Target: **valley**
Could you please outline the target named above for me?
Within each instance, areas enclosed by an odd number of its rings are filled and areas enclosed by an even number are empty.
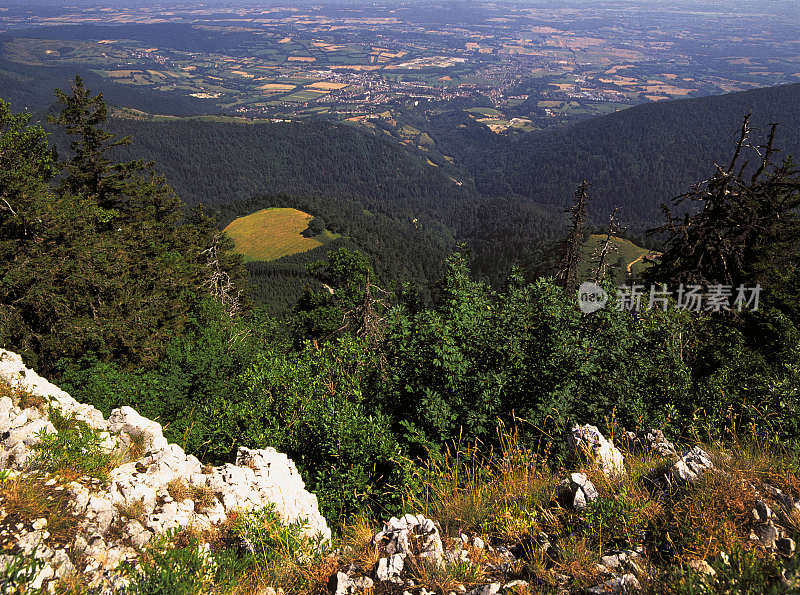
[[[0,11],[0,592],[133,595],[447,595],[792,593],[800,590],[800,5],[794,0],[562,0],[307,2],[116,0],[7,0]]]
[[[715,94],[800,81],[800,60],[797,56],[798,20],[785,17],[798,11],[792,2],[779,2],[767,10],[755,4],[737,15],[711,2],[687,13],[646,3],[621,5],[607,2],[552,8],[504,3],[462,6],[454,12],[445,4],[402,3],[362,7],[330,5],[275,6],[169,6],[141,4],[113,12],[93,3],[60,9],[17,5],[0,14],[0,57],[7,75],[49,77],[58,68],[82,69],[98,77],[102,85],[154,93],[186,102],[180,105],[196,113],[218,113],[277,121],[313,118],[347,121],[378,130],[402,143],[427,151],[425,121],[446,109],[463,109],[471,119],[497,134],[546,129],[644,103]]]

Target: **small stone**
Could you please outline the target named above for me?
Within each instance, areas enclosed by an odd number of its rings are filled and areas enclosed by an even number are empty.
[[[50,579],[54,576],[54,571],[50,564],[45,564],[43,568],[38,572],[31,583],[30,582],[29,588],[35,592],[43,588],[42,587],[44,582]]]
[[[379,581],[391,581],[399,577],[404,567],[404,556],[401,554],[395,554],[388,557],[381,558],[378,563],[376,572],[376,576]]]
[[[769,506],[763,501],[759,500],[752,511],[752,515],[754,520],[761,523],[766,522],[774,517],[773,512]]]
[[[715,468],[709,455],[698,446],[695,446],[685,454],[674,464],[669,473],[669,477],[674,483],[679,485],[695,483],[707,472]]]
[[[762,525],[754,528],[751,534],[751,538],[754,536],[759,543],[766,548],[770,549],[774,549],[779,536],[777,528],[773,524],[768,524]]]
[[[475,536],[472,541],[472,545],[477,549],[481,550],[485,548],[485,544],[483,540],[478,536]]]
[[[39,518],[32,523],[32,526],[35,531],[40,531],[46,527],[47,525],[47,519],[45,518]]]
[[[573,455],[586,457],[589,461],[598,465],[607,476],[617,476],[626,474],[623,455],[614,445],[612,441],[606,439],[595,425],[586,425],[573,425],[567,436],[568,445]]]
[[[468,592],[468,595],[495,595],[500,592],[503,586],[502,583],[496,582],[486,584],[475,588]]]
[[[716,576],[716,572],[706,560],[699,559],[689,560],[688,564],[689,568],[699,573],[704,574],[710,576]]]
[[[585,509],[587,504],[597,499],[600,495],[592,483],[584,473],[572,473],[569,477],[565,479],[559,484],[558,496],[559,502],[565,507],[577,511],[581,511]]]
[[[348,595],[352,584],[349,576],[346,573],[338,572],[332,576],[329,585],[330,590],[336,595]]]
[[[366,576],[363,576],[351,579],[351,593],[371,592],[374,587],[374,581],[370,577]]]

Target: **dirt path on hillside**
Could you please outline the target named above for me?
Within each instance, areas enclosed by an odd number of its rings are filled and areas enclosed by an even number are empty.
[[[645,255],[643,254],[627,264],[626,269],[627,275],[632,275],[632,268],[635,264],[643,259]]]

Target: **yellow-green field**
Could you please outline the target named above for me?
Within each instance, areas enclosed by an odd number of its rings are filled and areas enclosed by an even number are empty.
[[[635,276],[651,265],[643,259],[651,251],[623,238],[615,237],[611,239],[617,249],[609,255],[605,261],[614,268],[615,277],[618,282],[624,282],[629,272]],[[606,234],[592,234],[584,244],[582,250],[583,262],[579,272],[580,280],[588,279],[593,275],[596,264],[594,254],[599,253],[606,238]]]
[[[340,236],[326,231],[319,236],[309,238],[302,235],[313,216],[297,209],[287,208],[269,208],[235,219],[223,230],[234,242],[236,251],[244,256],[244,261],[270,261],[286,256],[311,250]]]

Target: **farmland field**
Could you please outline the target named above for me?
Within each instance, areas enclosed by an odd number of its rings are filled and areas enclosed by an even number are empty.
[[[275,260],[282,257],[311,250],[337,238],[339,236],[326,231],[315,237],[306,237],[302,235],[313,215],[291,208],[270,208],[258,211],[246,216],[235,219],[223,231],[234,241],[235,251],[243,255],[245,262]]]

